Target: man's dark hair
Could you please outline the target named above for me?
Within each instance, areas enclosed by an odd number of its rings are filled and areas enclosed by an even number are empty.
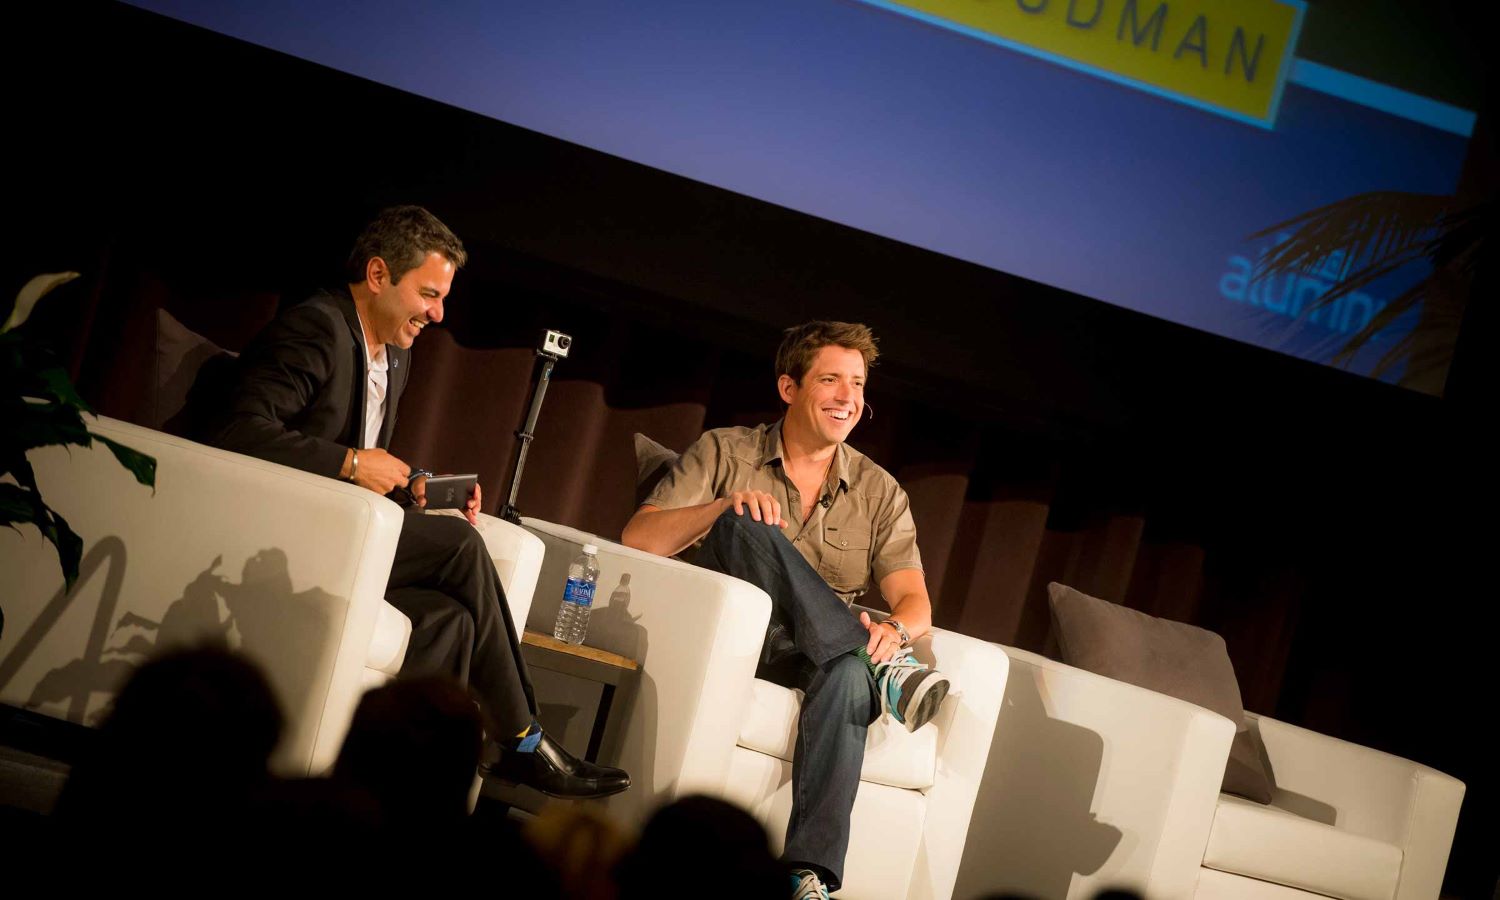
[[[455,268],[462,268],[467,260],[466,250],[457,236],[435,216],[424,208],[416,205],[403,205],[384,209],[364,229],[353,246],[346,265],[346,279],[350,284],[364,281],[367,263],[371,258],[380,257],[390,270],[392,283],[398,283],[405,273],[421,265],[429,253],[439,253],[453,263]]]
[[[876,339],[869,327],[863,324],[828,321],[813,321],[786,329],[776,359],[777,375],[789,375],[799,386],[817,353],[824,347],[835,346],[858,351],[862,354],[867,371],[875,365],[879,355]]]

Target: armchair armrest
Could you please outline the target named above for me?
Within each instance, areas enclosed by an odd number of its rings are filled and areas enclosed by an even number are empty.
[[[1193,896],[1235,727],[1228,719],[1186,702],[1059,663],[1033,653],[1005,647],[1012,665],[959,876],[956,897],[1001,893],[1084,899],[1107,887],[1125,887],[1154,898],[1187,898]]]
[[[543,545],[540,539],[522,527],[485,513],[480,513],[476,527],[496,568],[514,621],[520,627],[524,627],[531,607],[543,556]],[[463,513],[458,510],[439,510],[429,514],[444,514],[463,518]]]
[[[992,745],[1010,668],[1009,660],[999,646],[949,631],[933,629],[915,642],[914,652],[917,658],[934,666],[951,678],[952,690],[935,720],[939,731],[937,771],[932,787],[926,792],[927,810],[923,835],[907,896],[913,900],[952,896],[968,834],[983,842],[983,832],[971,832],[971,822]]]
[[[85,549],[77,585],[65,592],[55,553],[32,528],[0,535],[0,568],[7,572],[6,625],[0,648],[0,701],[92,725],[133,669],[152,654],[193,643],[213,643],[240,650],[263,668],[287,717],[286,731],[271,760],[277,772],[308,775],[333,762],[360,694],[367,656],[404,516],[396,504],[361,488],[102,417],[89,424],[97,432],[157,458],[156,490],[140,486],[102,445],[85,450],[48,447],[29,454],[45,496],[83,538]]]
[[[934,783],[926,792],[927,808],[923,841],[908,890],[908,898],[951,897],[970,829],[977,796],[988,761],[1010,669],[1009,659],[1001,646],[935,627],[912,644],[912,654],[948,676],[953,690],[934,722],[939,731],[938,767]],[[889,612],[856,606],[855,612],[867,612],[876,621],[889,617]]]
[[[1403,860],[1396,898],[1431,898],[1439,895],[1466,785],[1448,775],[1412,761],[1263,716],[1247,713],[1247,720],[1258,735],[1270,762],[1275,805],[1336,825],[1343,830],[1395,844],[1403,849]]]
[[[632,774],[633,788],[609,800],[612,810],[632,821],[642,821],[657,804],[689,792],[722,793],[770,614],[770,599],[763,591],[737,579],[620,545],[568,527],[528,518],[523,524],[541,539],[545,549],[539,580],[543,598],[532,606],[527,626],[550,634],[560,603],[568,565],[584,543],[596,543],[601,574],[585,643],[637,659],[642,665],[640,684],[629,706],[615,713],[625,722],[614,761]]]

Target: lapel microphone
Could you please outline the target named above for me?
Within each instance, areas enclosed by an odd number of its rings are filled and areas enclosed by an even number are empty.
[[[831,507],[832,499],[831,494],[825,493],[818,503],[826,510]]]

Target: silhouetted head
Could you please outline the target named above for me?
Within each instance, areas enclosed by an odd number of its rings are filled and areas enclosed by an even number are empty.
[[[482,730],[477,707],[465,690],[452,681],[438,676],[396,681],[367,693],[361,700],[335,766],[335,777],[362,786],[378,800],[388,821],[401,826],[460,820],[467,815],[468,794],[481,756]]]
[[[759,898],[785,896],[789,891],[787,869],[772,856],[766,832],[760,824],[746,812],[722,800],[704,796],[687,796],[658,810],[646,824],[636,850],[618,867],[619,900],[661,896],[664,877],[670,877],[671,883],[688,886],[711,886],[715,898]]]
[[[134,822],[187,820],[204,814],[214,818],[234,816],[268,778],[267,761],[281,734],[282,716],[261,670],[244,658],[220,649],[194,649],[164,655],[140,667],[120,691],[89,752],[74,769],[57,808],[60,816],[77,820]]]

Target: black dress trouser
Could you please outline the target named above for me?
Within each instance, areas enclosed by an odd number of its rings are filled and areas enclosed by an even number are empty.
[[[401,672],[402,676],[445,675],[469,686],[485,710],[490,726],[502,729],[494,737],[501,740],[524,731],[535,715],[535,699],[527,670],[519,650],[520,631],[514,625],[495,566],[477,530],[462,518],[411,511],[406,514],[388,584],[386,600],[412,620],[412,634]]]

